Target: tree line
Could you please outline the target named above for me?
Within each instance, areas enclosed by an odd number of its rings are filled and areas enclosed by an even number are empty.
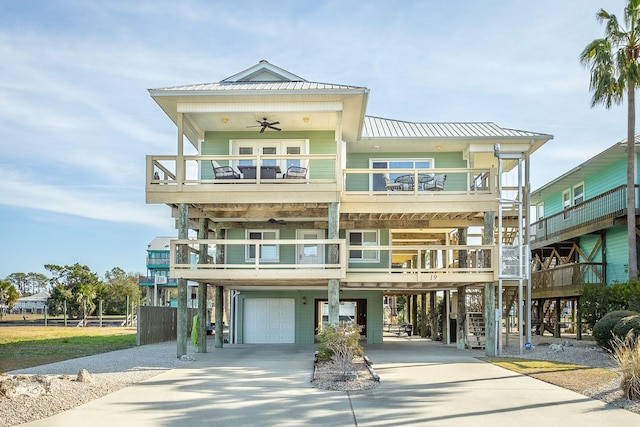
[[[101,278],[87,266],[78,264],[62,266],[53,264],[46,264],[44,268],[50,272],[50,276],[39,273],[13,273],[7,276],[4,280],[0,280],[0,305],[12,309],[21,296],[27,296],[44,291],[48,291],[47,312],[53,316],[66,313],[68,318],[80,318],[85,315],[90,315],[95,312],[100,301],[102,301],[103,314],[124,314],[127,310],[127,299],[136,301],[142,296],[138,282],[138,274],[128,273],[118,267],[111,269]]]

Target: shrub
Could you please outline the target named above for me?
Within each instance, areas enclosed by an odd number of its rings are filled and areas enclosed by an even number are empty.
[[[622,311],[613,311],[607,314],[594,325],[593,330],[593,336],[599,345],[607,348],[611,348],[610,343],[614,336],[613,333],[613,329],[620,320],[626,317],[638,314],[636,312],[620,310]]]
[[[637,337],[632,332],[624,338],[615,337],[611,343],[614,352],[614,356],[622,374],[621,387],[627,399],[632,400],[640,400],[640,345]]]
[[[319,333],[320,346],[318,356],[321,359],[331,354],[331,362],[336,371],[338,371],[340,379],[344,380],[348,378],[353,369],[353,360],[355,356],[362,354],[362,348],[359,344],[360,334],[360,329],[358,325],[354,324],[343,324],[334,327],[330,326],[325,328]]]
[[[636,337],[640,337],[640,314],[634,315],[622,318],[613,328],[612,332],[615,337],[622,339],[626,338],[630,331],[633,331],[633,333]]]

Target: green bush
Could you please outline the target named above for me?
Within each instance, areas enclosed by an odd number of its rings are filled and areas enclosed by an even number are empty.
[[[619,311],[613,311],[607,314],[594,325],[593,330],[593,336],[599,345],[606,348],[611,348],[610,341],[614,338],[613,329],[620,320],[626,317],[639,314],[635,312],[623,310]]]
[[[640,336],[640,315],[636,314],[622,318],[613,328],[612,332],[614,336],[619,338],[623,340],[628,336],[629,331],[633,330],[635,336]]]
[[[610,312],[622,310],[640,311],[640,282],[637,280],[620,283],[614,283],[610,285],[602,284],[585,284],[580,300],[580,311],[585,322],[591,329],[605,315]]]
[[[340,379],[347,379],[349,374],[353,369],[353,360],[356,355],[361,355],[363,351],[359,343],[360,335],[360,328],[357,324],[347,323],[335,327],[329,326],[323,329],[319,334],[320,346],[318,352],[318,356],[322,361],[329,357],[334,368],[339,373]]]

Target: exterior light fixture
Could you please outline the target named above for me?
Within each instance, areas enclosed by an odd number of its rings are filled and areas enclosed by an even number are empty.
[[[310,118],[306,116],[304,118],[303,116],[303,120],[306,124],[307,123],[310,121]]]
[[[221,119],[222,123],[227,123],[229,119],[226,117],[222,117]]]
[[[307,300],[306,296],[303,296],[302,299],[302,304],[306,305],[307,301]]]

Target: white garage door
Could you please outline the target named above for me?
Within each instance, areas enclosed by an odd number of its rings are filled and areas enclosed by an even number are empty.
[[[248,298],[244,300],[244,339],[244,343],[251,344],[274,343],[295,343],[295,312],[294,299],[274,298]]]

